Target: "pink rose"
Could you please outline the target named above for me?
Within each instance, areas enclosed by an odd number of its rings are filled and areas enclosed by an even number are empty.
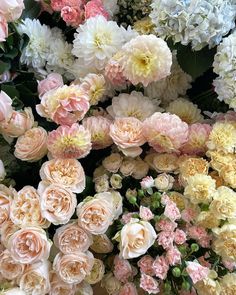
[[[154,218],[154,215],[150,209],[146,207],[142,206],[140,206],[140,209],[139,214],[140,218],[146,221],[148,221]]]
[[[158,256],[153,263],[153,269],[155,273],[155,276],[161,279],[161,280],[165,280],[167,276],[167,273],[169,269],[169,267],[167,259],[163,256]]]
[[[140,183],[140,184],[143,189],[147,189],[153,187],[154,185],[154,181],[153,177],[149,176],[145,176],[147,177],[143,178],[141,182]]]
[[[150,276],[147,275],[143,273],[142,275],[141,273],[140,286],[143,290],[144,290],[149,294],[156,294],[160,292],[159,285],[157,281],[158,280],[156,280]]]
[[[187,239],[186,234],[183,230],[177,229],[176,230],[174,234],[174,240],[176,244],[180,245],[185,243],[186,239]]]
[[[173,246],[173,242],[174,238],[173,232],[165,231],[163,231],[158,234],[158,238],[157,239],[158,245],[160,245],[165,249],[167,249]]]
[[[24,8],[24,0],[1,0],[0,13],[4,15],[8,22],[11,22],[16,20],[20,18],[21,15]]]
[[[5,17],[3,16],[5,15],[0,14],[0,42],[2,42],[6,41],[6,39],[8,36],[8,25]]]
[[[51,274],[50,283],[51,288],[49,294],[50,295],[62,295],[60,294],[74,295],[76,290],[76,285],[72,284],[68,284],[62,281],[58,275],[56,273],[52,272]]]
[[[129,282],[130,283],[126,283],[121,289],[118,294],[119,295],[138,295],[137,289],[136,288],[134,284]]]
[[[181,254],[177,248],[176,247],[173,247],[169,248],[166,254],[166,258],[169,264],[173,266],[173,265],[180,264],[181,262]]]
[[[52,73],[48,75],[47,78],[44,79],[38,82],[38,89],[39,97],[41,97],[48,91],[53,89],[57,89],[59,87],[63,86],[63,79],[61,75],[57,73]]]
[[[66,23],[66,24],[74,27],[78,27],[83,21],[83,11],[78,7],[74,7],[66,6],[62,8],[61,12],[61,16]]]
[[[114,261],[114,268],[113,272],[115,277],[121,282],[123,283],[127,283],[129,278],[133,276],[133,273],[132,268],[130,264],[127,260],[121,258],[117,255],[116,254]]]
[[[9,189],[9,188],[2,184],[0,184],[0,229],[4,223],[9,219],[10,213],[10,205],[11,201],[13,198],[14,194],[14,190]]]
[[[177,226],[177,223],[174,222],[166,219],[162,219],[156,223],[155,227],[157,231],[166,231],[170,232],[174,231]]]
[[[155,272],[154,274],[153,265],[154,259],[150,256],[148,255],[146,255],[142,257],[138,262],[138,267],[139,267],[141,272],[146,274],[150,276],[154,276]]]
[[[100,0],[92,0],[88,2],[87,3],[84,7],[85,11],[85,19],[86,19],[97,16],[97,15],[101,15],[107,19],[109,18],[109,14],[105,9],[102,1]]]
[[[8,121],[11,117],[12,115],[13,109],[11,105],[12,105],[12,99],[3,91],[1,91],[0,94],[0,122],[4,122]]]
[[[194,284],[195,284],[199,281],[203,280],[204,279],[208,276],[209,270],[209,268],[201,266],[199,263],[195,262],[186,262],[187,265],[186,270],[189,275],[191,278]]]
[[[18,263],[12,259],[10,252],[6,249],[1,253],[0,258],[0,275],[9,280],[13,280],[18,278],[21,277],[25,269],[25,265],[23,264]]]

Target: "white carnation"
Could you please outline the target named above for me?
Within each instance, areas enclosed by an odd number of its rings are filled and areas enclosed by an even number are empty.
[[[156,26],[156,31],[159,36],[165,38],[172,38],[174,42],[180,42],[184,45],[191,43],[193,50],[199,50],[208,44],[210,48],[219,44],[223,36],[227,34],[235,26],[236,8],[235,0],[176,0],[153,0],[152,9],[150,16],[153,22]]]

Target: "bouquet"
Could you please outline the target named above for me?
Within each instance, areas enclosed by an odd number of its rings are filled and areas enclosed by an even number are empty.
[[[236,0],[147,0],[23,0],[1,0],[0,11],[0,295],[132,295],[145,294],[180,295],[236,295],[236,51]]]

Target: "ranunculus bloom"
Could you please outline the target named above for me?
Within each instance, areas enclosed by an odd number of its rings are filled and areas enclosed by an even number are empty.
[[[60,253],[58,253],[54,259],[53,266],[53,268],[61,279],[66,283],[73,284],[77,284],[83,281],[87,275],[91,272],[93,266],[94,260],[94,258],[91,252],[87,251],[86,253],[82,253],[70,254],[64,255]]]
[[[138,267],[139,267],[141,272],[146,274],[150,276],[154,276],[155,272],[154,274],[153,264],[154,260],[151,256],[147,255],[143,256],[138,262]]]
[[[47,183],[53,184],[57,184],[65,188],[70,190],[75,193],[81,193],[85,188],[85,174],[82,166],[78,160],[74,159],[53,159],[49,161],[44,162],[40,170],[40,175],[42,180]]]
[[[45,156],[47,152],[47,133],[45,129],[41,127],[35,127],[25,132],[25,134],[19,137],[17,140],[15,147],[15,151],[14,153],[15,157],[23,161],[34,162],[39,160]]]
[[[126,224],[122,229],[120,235],[121,233],[121,237],[120,248],[121,256],[125,259],[129,259],[138,257],[146,253],[146,252],[154,243],[157,236],[155,231],[151,224],[149,222],[143,221],[138,222],[137,220],[131,220],[131,222]]]
[[[137,119],[133,117],[128,117],[126,118],[119,118],[115,119],[114,123],[110,126],[110,135],[116,145],[120,148],[123,153],[127,156],[135,157],[141,154],[142,150],[142,149],[139,147],[145,143],[145,139],[142,133],[142,129],[143,125],[142,122]]]
[[[14,233],[9,239],[7,247],[13,259],[17,262],[24,264],[30,264],[47,259],[48,259],[51,247],[51,243],[48,239],[46,235],[45,231],[40,228],[36,227],[26,227],[19,230]]]
[[[1,91],[0,94],[0,122],[7,122],[11,117],[13,111],[12,104],[12,99],[3,91]]]
[[[53,158],[82,158],[88,155],[91,149],[92,144],[91,143],[91,137],[90,132],[80,125],[75,123],[71,126],[61,126],[54,130],[49,133],[47,145],[48,145],[48,149],[51,154]]]
[[[8,26],[7,21],[5,17],[5,16],[0,13],[0,42],[2,42],[6,41],[6,39],[8,36]]]
[[[65,24],[75,27],[79,27],[79,26],[83,21],[83,10],[81,10],[79,6],[75,7],[68,6],[64,6],[61,10],[61,15],[62,19],[67,23]]]
[[[71,125],[76,122],[82,120],[89,109],[90,105],[89,103],[89,99],[86,93],[77,85],[71,85],[69,86],[65,85],[48,91],[42,96],[40,104],[36,106],[36,110],[40,116],[50,119],[58,124],[63,125]]]
[[[10,211],[10,205],[11,199],[13,199],[14,190],[9,189],[9,188],[2,184],[0,184],[0,229],[4,223],[9,219]]]
[[[122,163],[123,157],[118,153],[112,153],[112,154],[104,159],[102,163],[105,169],[112,173],[117,173]]]
[[[126,283],[121,289],[118,294],[119,295],[138,295],[138,293],[135,285],[134,284],[129,282],[130,283]]]
[[[23,273],[26,265],[18,263],[13,259],[12,258],[10,252],[6,249],[1,253],[0,258],[0,273],[2,277],[8,280],[13,280],[19,278]]]
[[[72,222],[57,229],[55,234],[54,237],[54,242],[56,247],[59,248],[62,253],[67,254],[75,253],[79,252],[83,252],[87,251],[90,246],[91,246],[93,242],[92,235],[87,232],[82,228],[78,226],[77,222]]]
[[[24,0],[1,0],[0,13],[4,15],[9,23],[16,20],[20,18],[21,15],[24,8]]]
[[[91,117],[85,118],[82,123],[85,128],[91,133],[91,136],[92,148],[96,150],[101,149],[103,149],[109,146],[114,142],[109,134],[111,122],[110,120],[104,117],[100,116],[93,116]]]
[[[38,191],[40,195],[40,203],[42,216],[52,223],[56,225],[60,224],[64,224],[68,222],[74,213],[77,203],[76,195],[69,190],[62,187],[62,186],[56,184],[52,184],[47,187],[39,187]]]
[[[161,280],[165,280],[167,276],[167,273],[169,269],[169,267],[167,259],[163,256],[158,256],[153,263],[153,269],[156,277],[160,278]]]
[[[158,152],[163,153],[167,153],[178,152],[182,145],[187,142],[189,130],[188,129],[188,125],[175,115],[172,115],[167,113],[163,113],[155,112],[151,117],[147,118],[144,122],[143,129],[143,133],[150,146],[151,146]]]
[[[140,283],[140,287],[144,290],[149,294],[156,294],[160,292],[158,281],[153,278],[152,277],[147,275],[143,273],[141,275]]]
[[[194,284],[204,279],[208,276],[209,270],[209,268],[201,266],[199,263],[190,261],[185,263],[187,264],[186,270],[189,275],[191,278]]]
[[[11,137],[18,137],[22,135],[28,130],[32,128],[34,124],[34,117],[32,111],[30,107],[27,107],[20,111],[14,111],[13,110],[12,115],[8,122],[0,123],[0,132],[4,135]]]
[[[126,260],[122,258],[121,258],[117,255],[116,254],[114,261],[114,268],[113,272],[115,276],[119,281],[123,283],[127,283],[129,279],[129,278],[133,276],[133,272],[131,264]]]
[[[47,92],[50,90],[56,89],[62,86],[63,86],[63,79],[61,75],[57,73],[52,73],[48,75],[47,78],[44,79],[38,82],[38,89],[39,97],[41,97]]]
[[[95,258],[94,260],[93,267],[90,273],[86,276],[85,280],[88,284],[93,285],[101,281],[103,277],[105,272],[105,268],[104,264],[102,260],[98,259]]]

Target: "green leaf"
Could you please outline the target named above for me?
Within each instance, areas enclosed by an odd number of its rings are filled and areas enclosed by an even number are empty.
[[[35,0],[24,0],[25,8],[21,17],[23,18],[21,19],[29,18],[33,19],[38,17],[39,14],[41,10],[40,4],[39,2],[35,2]]]
[[[1,86],[1,90],[2,90],[7,93],[7,95],[11,97],[12,99],[17,98],[19,98],[19,93],[15,87],[11,85],[8,85],[4,84]]]
[[[14,59],[17,55],[18,54],[18,50],[15,48],[12,49],[12,50],[5,54],[4,53],[4,57],[11,58],[9,59]]]
[[[0,75],[4,73],[4,72],[9,70],[11,67],[11,66],[10,62],[4,62],[0,60]]]

